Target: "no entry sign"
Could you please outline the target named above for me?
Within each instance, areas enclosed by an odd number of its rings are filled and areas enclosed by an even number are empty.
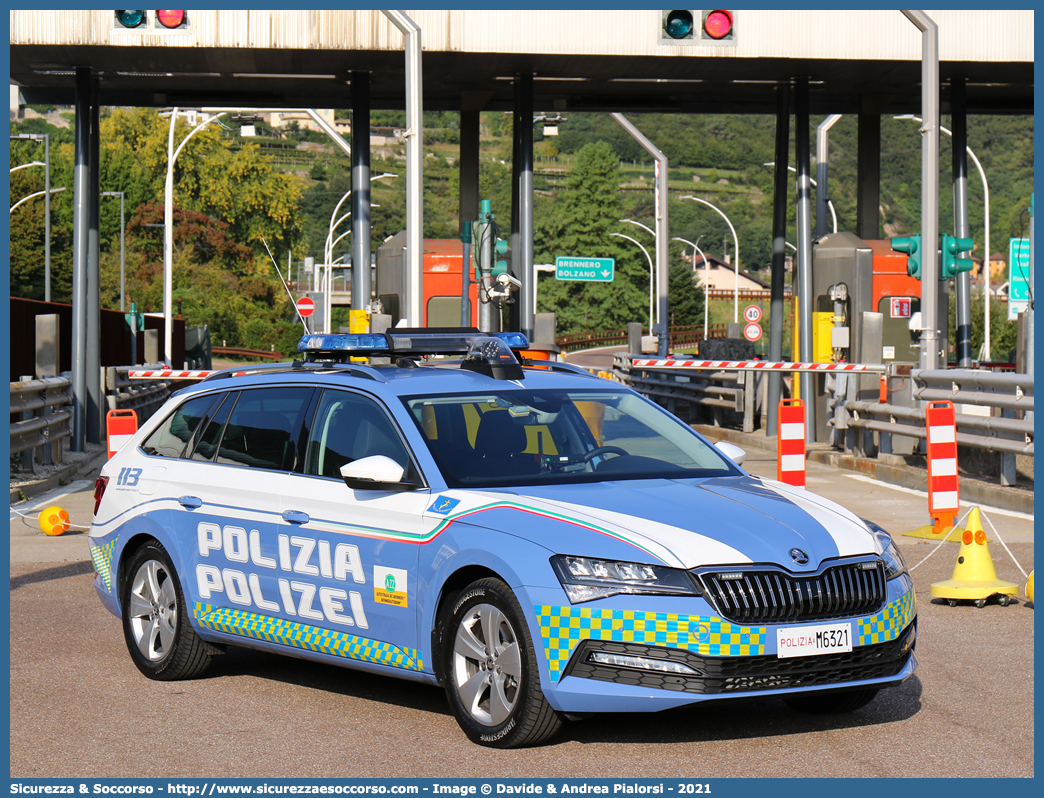
[[[762,334],[762,329],[760,325],[756,323],[750,323],[745,326],[743,332],[744,336],[748,341],[755,342],[761,338]]]
[[[302,317],[309,317],[314,313],[315,307],[314,300],[306,296],[297,300],[296,306],[298,311]]]

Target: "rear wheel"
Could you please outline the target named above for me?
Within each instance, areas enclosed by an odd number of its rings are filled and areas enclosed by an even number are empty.
[[[211,648],[197,636],[189,621],[184,595],[169,556],[161,544],[154,540],[137,549],[128,564],[121,594],[123,628],[129,653],[137,668],[147,677],[157,680],[177,680],[193,678],[203,673],[211,660]]]
[[[548,740],[560,727],[562,721],[547,702],[541,690],[533,643],[520,605],[506,584],[499,579],[489,578],[474,582],[459,594],[443,628],[443,674],[450,707],[463,731],[474,743],[497,748],[513,748],[536,745]]]
[[[867,688],[867,689],[839,692],[830,692],[809,694],[790,697],[784,700],[790,707],[798,711],[814,714],[837,714],[855,711],[869,704],[877,695],[879,688]]]

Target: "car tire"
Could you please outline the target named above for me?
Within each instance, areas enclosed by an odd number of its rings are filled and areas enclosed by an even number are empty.
[[[870,703],[880,691],[877,687],[865,689],[841,692],[834,692],[816,693],[792,697],[784,700],[793,710],[814,714],[837,714],[850,712],[860,709]]]
[[[480,745],[504,749],[538,745],[550,739],[563,723],[543,695],[532,639],[520,605],[508,586],[500,579],[486,578],[473,583],[455,596],[441,628],[443,677],[451,710],[462,729],[471,741]]]
[[[210,664],[212,648],[198,637],[189,620],[186,603],[176,572],[164,547],[154,539],[140,547],[132,556],[126,568],[121,591],[122,620],[126,644],[136,667],[150,679],[165,681],[189,679],[201,675]]]

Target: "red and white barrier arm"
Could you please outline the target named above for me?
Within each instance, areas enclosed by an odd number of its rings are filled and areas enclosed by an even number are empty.
[[[632,366],[651,368],[673,368],[723,370],[820,372],[843,372],[886,373],[887,366],[883,364],[815,363],[751,361],[723,361],[635,358]]]
[[[154,379],[177,380],[201,380],[218,372],[211,370],[132,370],[128,372],[128,378],[133,379]]]

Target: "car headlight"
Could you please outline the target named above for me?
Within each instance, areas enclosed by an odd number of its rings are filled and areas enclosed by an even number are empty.
[[[624,562],[568,555],[556,555],[549,560],[571,603],[575,604],[619,594],[676,595],[700,595],[700,589],[687,571],[639,563]]]
[[[881,557],[884,563],[886,579],[890,580],[906,572],[906,563],[890,534],[878,525],[866,519],[861,519],[880,542],[883,550]]]

